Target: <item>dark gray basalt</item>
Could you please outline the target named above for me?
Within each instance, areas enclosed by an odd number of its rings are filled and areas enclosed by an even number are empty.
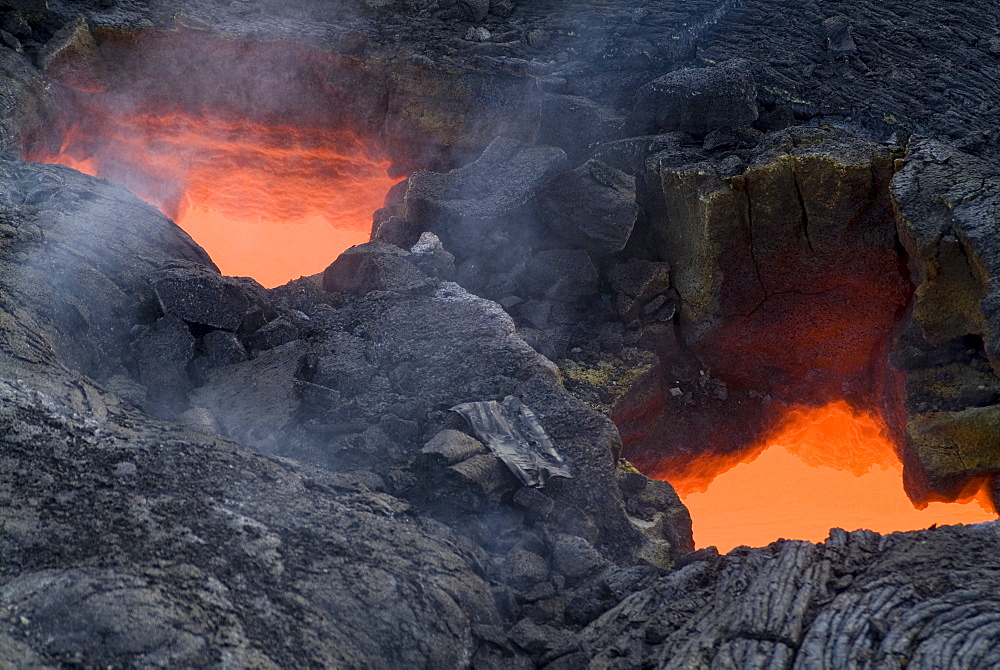
[[[235,332],[242,324],[253,303],[252,294],[245,286],[245,281],[253,284],[252,280],[223,277],[217,271],[200,264],[185,264],[177,263],[154,274],[149,279],[164,313],[173,315],[187,322]],[[262,291],[262,287],[255,286],[255,293]]]
[[[89,666],[174,667],[283,666],[433,665],[462,666],[475,648],[474,627],[500,624],[487,583],[474,571],[475,560],[446,528],[420,520],[399,499],[341,483],[334,474],[262,457],[202,431],[156,423],[126,408],[83,377],[5,364],[5,369],[20,374],[20,386],[0,382],[5,529],[0,545],[3,585],[0,592],[6,611],[0,655],[13,668],[37,658],[41,668],[74,662]],[[45,374],[41,392],[35,382],[40,371]]]
[[[525,145],[517,141],[501,138],[490,144],[476,161],[445,174],[418,172],[410,177],[405,197],[406,219],[438,234],[449,248],[465,256],[472,252],[480,253],[483,245],[491,243],[490,237],[498,232],[498,223],[517,215],[534,199],[536,189],[550,175],[561,168],[566,159],[563,150],[551,147]],[[529,226],[521,226],[522,230],[514,230],[514,234],[527,234]]]
[[[710,68],[686,68],[660,77],[642,87],[636,92],[632,111],[625,123],[625,130],[632,135],[643,135],[649,133],[683,131],[701,135],[716,130],[750,125],[758,116],[756,90],[750,70],[750,63],[741,59],[735,59]]]
[[[638,211],[635,192],[635,178],[600,161],[591,159],[577,169],[554,177],[541,192],[540,207],[545,223],[562,236],[584,248],[594,248],[605,254],[620,252],[625,246],[634,227]]]
[[[7,154],[23,154],[33,150],[40,141],[53,110],[54,100],[43,78],[24,56],[11,49],[0,47],[0,71],[3,83],[0,89],[0,152]]]
[[[4,629],[5,652],[20,663],[35,654],[46,663],[75,658],[85,665],[217,666],[234,657],[240,665],[428,665],[461,668],[474,656],[512,663],[530,652],[510,640],[503,626],[542,615],[533,606],[543,596],[559,611],[580,594],[566,586],[564,571],[602,584],[644,555],[665,565],[685,548],[670,528],[640,529],[624,511],[613,457],[618,436],[609,420],[572,399],[558,383],[555,366],[525,345],[500,306],[419,273],[424,291],[376,291],[354,298],[307,288],[274,292],[301,307],[264,306],[281,315],[257,330],[222,331],[166,313],[148,280],[200,262],[213,277],[208,259],[175,224],[117,187],[63,168],[5,161],[3,187],[5,247],[1,393],[7,529],[0,550],[5,568],[1,597],[17,618]],[[477,454],[447,466],[422,459],[425,443],[460,420],[445,409],[459,402],[516,393],[533,408],[581,480],[548,483],[540,504],[512,501],[520,486],[492,455]],[[564,557],[553,563],[557,535],[572,537],[583,561],[599,554],[603,573],[595,575]],[[261,331],[285,319],[292,327],[292,341],[255,350]],[[531,578],[503,569],[505,555],[517,545],[533,557]],[[219,434],[261,450],[333,468],[337,474],[255,454]],[[228,351],[252,352],[197,367],[221,336]],[[605,597],[587,606],[586,621],[618,602]],[[129,396],[121,399],[80,373],[88,373]],[[73,329],[90,328],[93,338],[70,337]],[[563,616],[548,622],[565,638]],[[184,423],[159,423],[148,415],[179,419]],[[410,254],[394,247],[397,265]]]

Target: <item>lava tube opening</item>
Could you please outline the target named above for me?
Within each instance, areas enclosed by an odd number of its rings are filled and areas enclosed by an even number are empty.
[[[697,547],[713,545],[723,552],[742,545],[762,546],[781,538],[822,542],[834,526],[848,530],[867,529],[882,533],[922,529],[935,525],[984,522],[997,519],[983,480],[977,481],[954,502],[931,501],[915,506],[903,492],[902,466],[886,426],[877,413],[854,409],[842,399],[819,407],[793,406],[785,411],[779,424],[740,457],[729,458],[706,456],[685,463],[665,464],[655,476],[670,480],[691,513]]]
[[[334,76],[342,64],[321,62],[307,50],[283,43],[247,43],[180,33],[101,45],[110,67],[108,90],[63,90],[64,105],[46,148],[36,148],[28,160],[62,164],[125,186],[169,216],[205,249],[224,275],[250,276],[268,288],[320,272],[346,248],[369,240],[373,213],[384,205],[386,193],[402,177],[389,175],[390,164],[361,122],[352,119],[365,88],[355,82],[348,87],[359,92],[349,100],[341,90],[332,90],[321,78]]]
[[[648,476],[671,482],[691,514],[696,547],[762,546],[779,539],[825,540],[831,528],[868,529],[884,533],[925,528],[938,524],[973,523],[997,519],[988,491],[992,472],[955,466],[954,474],[931,472],[927,450],[919,452],[910,440],[931,389],[942,404],[973,395],[929,369],[914,370],[890,362],[896,352],[934,348],[914,324],[915,285],[920,274],[898,235],[903,223],[890,191],[897,164],[883,149],[857,141],[845,152],[843,137],[832,143],[819,131],[802,129],[784,151],[764,156],[738,178],[714,181],[708,176],[693,189],[689,173],[666,165],[652,183],[663,192],[650,214],[651,238],[668,263],[682,304],[673,329],[658,345],[659,370],[611,414],[623,438],[623,456]],[[957,338],[945,352],[926,354],[956,365],[989,366],[982,352]]]

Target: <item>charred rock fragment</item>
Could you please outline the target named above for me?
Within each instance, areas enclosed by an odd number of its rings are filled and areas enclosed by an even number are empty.
[[[500,138],[491,143],[476,161],[447,173],[418,172],[411,176],[406,194],[406,218],[439,235],[449,251],[464,256],[477,251],[503,219],[512,216],[534,198],[536,189],[544,179],[562,166],[566,159],[561,149],[528,145],[514,140]]]
[[[208,369],[237,363],[247,360],[247,353],[239,339],[231,332],[216,330],[208,333],[202,338],[199,349],[200,356],[195,361],[202,360],[201,369]]]
[[[376,221],[373,227],[372,241],[395,245],[404,249],[408,249],[417,243],[422,232],[418,225],[394,215],[383,221]],[[397,206],[397,210],[402,208]]]
[[[40,66],[47,78],[70,88],[87,92],[97,92],[106,90],[110,84],[106,65],[84,18],[78,18],[59,29],[43,47],[39,56]]]
[[[578,249],[554,249],[537,252],[524,267],[520,280],[524,293],[550,299],[568,301],[595,294],[599,289],[599,274],[588,253]]]
[[[54,109],[55,100],[43,77],[20,52],[10,48],[0,48],[0,67],[4,74],[0,88],[0,107],[4,112],[0,119],[0,152],[7,154],[25,154],[31,151],[42,141],[44,129],[49,122]]]
[[[483,443],[468,435],[459,431],[451,429],[447,429],[437,433],[420,451],[433,459],[438,459],[447,465],[453,465],[478,455],[484,455],[489,453],[487,449]]]
[[[193,356],[195,340],[185,323],[175,316],[167,315],[142,332],[132,344],[134,353],[132,361],[138,380],[146,389],[143,409],[152,416],[167,418],[174,417],[187,407],[186,394],[192,387],[187,371],[187,365]]]
[[[540,122],[537,139],[538,144],[550,145],[563,149],[574,162],[587,158],[594,146],[615,136],[624,122],[624,117],[613,110],[603,107],[592,100],[578,95],[548,94],[541,99]]]
[[[265,452],[272,453],[280,450],[282,429],[293,420],[300,403],[297,390],[297,376],[305,350],[300,342],[291,342],[264,352],[252,360],[243,363],[219,367],[204,372],[205,382],[191,394],[191,404],[207,409],[219,426],[222,434]]]
[[[629,323],[642,315],[653,312],[659,313],[666,306],[667,301],[662,301],[655,309],[646,309],[652,300],[667,293],[670,288],[670,267],[667,263],[648,261],[640,259],[631,259],[613,267],[609,273],[610,284],[615,296],[615,307],[623,322]]]
[[[423,232],[418,240],[410,249],[412,261],[428,275],[444,280],[450,280],[455,272],[455,257],[445,249],[439,238],[432,232]]]
[[[823,29],[826,36],[826,46],[828,51],[835,56],[839,56],[852,53],[857,51],[857,47],[853,39],[850,20],[847,16],[842,15],[838,15],[829,18],[823,21]]]
[[[328,291],[363,294],[373,291],[410,291],[427,287],[429,283],[425,275],[413,265],[408,252],[395,246],[377,243],[370,243],[349,249],[323,272],[323,288]]]

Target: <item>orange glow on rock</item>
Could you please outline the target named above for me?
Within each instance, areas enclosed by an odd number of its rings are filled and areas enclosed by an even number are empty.
[[[883,533],[927,528],[934,524],[978,523],[997,519],[983,483],[965,499],[953,503],[931,502],[918,510],[903,492],[901,465],[880,419],[870,414],[852,410],[846,402],[838,401],[819,408],[800,407],[789,410],[776,429],[743,455],[728,457],[700,457],[686,463],[664,462],[655,475],[673,483],[692,515],[695,544],[699,547],[714,545],[724,552],[741,545],[763,546],[782,538],[822,542],[834,526],[847,530],[868,529]]]
[[[122,184],[170,216],[206,250],[225,275],[250,276],[269,288],[299,277],[320,272],[346,248],[369,239],[372,213],[382,206],[386,193],[398,180],[387,176],[388,162],[374,155],[349,131],[262,124],[177,113],[90,112],[91,117],[69,129],[58,154],[30,157],[43,162],[58,163]]]

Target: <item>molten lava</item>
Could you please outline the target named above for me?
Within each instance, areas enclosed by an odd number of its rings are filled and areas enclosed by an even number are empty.
[[[186,114],[107,111],[112,106],[94,105],[87,110],[83,121],[68,129],[59,152],[30,158],[44,162],[62,164],[124,185],[171,217],[207,251],[224,274],[252,277],[268,288],[280,285],[292,279],[322,271],[345,248],[368,240],[373,212],[382,206],[386,193],[397,180],[387,176],[388,162],[375,157],[350,131],[273,125]]]
[[[672,482],[692,515],[695,543],[700,547],[715,545],[723,552],[740,545],[763,546],[780,538],[823,541],[832,527],[854,530],[864,528],[883,533],[926,528],[934,524],[978,523],[997,519],[984,490],[956,504],[932,501],[919,510],[904,495],[901,475],[902,467],[880,419],[870,414],[853,410],[841,400],[819,408],[792,408],[775,430],[742,456],[720,457],[700,456],[686,462],[663,462],[655,476]]]

